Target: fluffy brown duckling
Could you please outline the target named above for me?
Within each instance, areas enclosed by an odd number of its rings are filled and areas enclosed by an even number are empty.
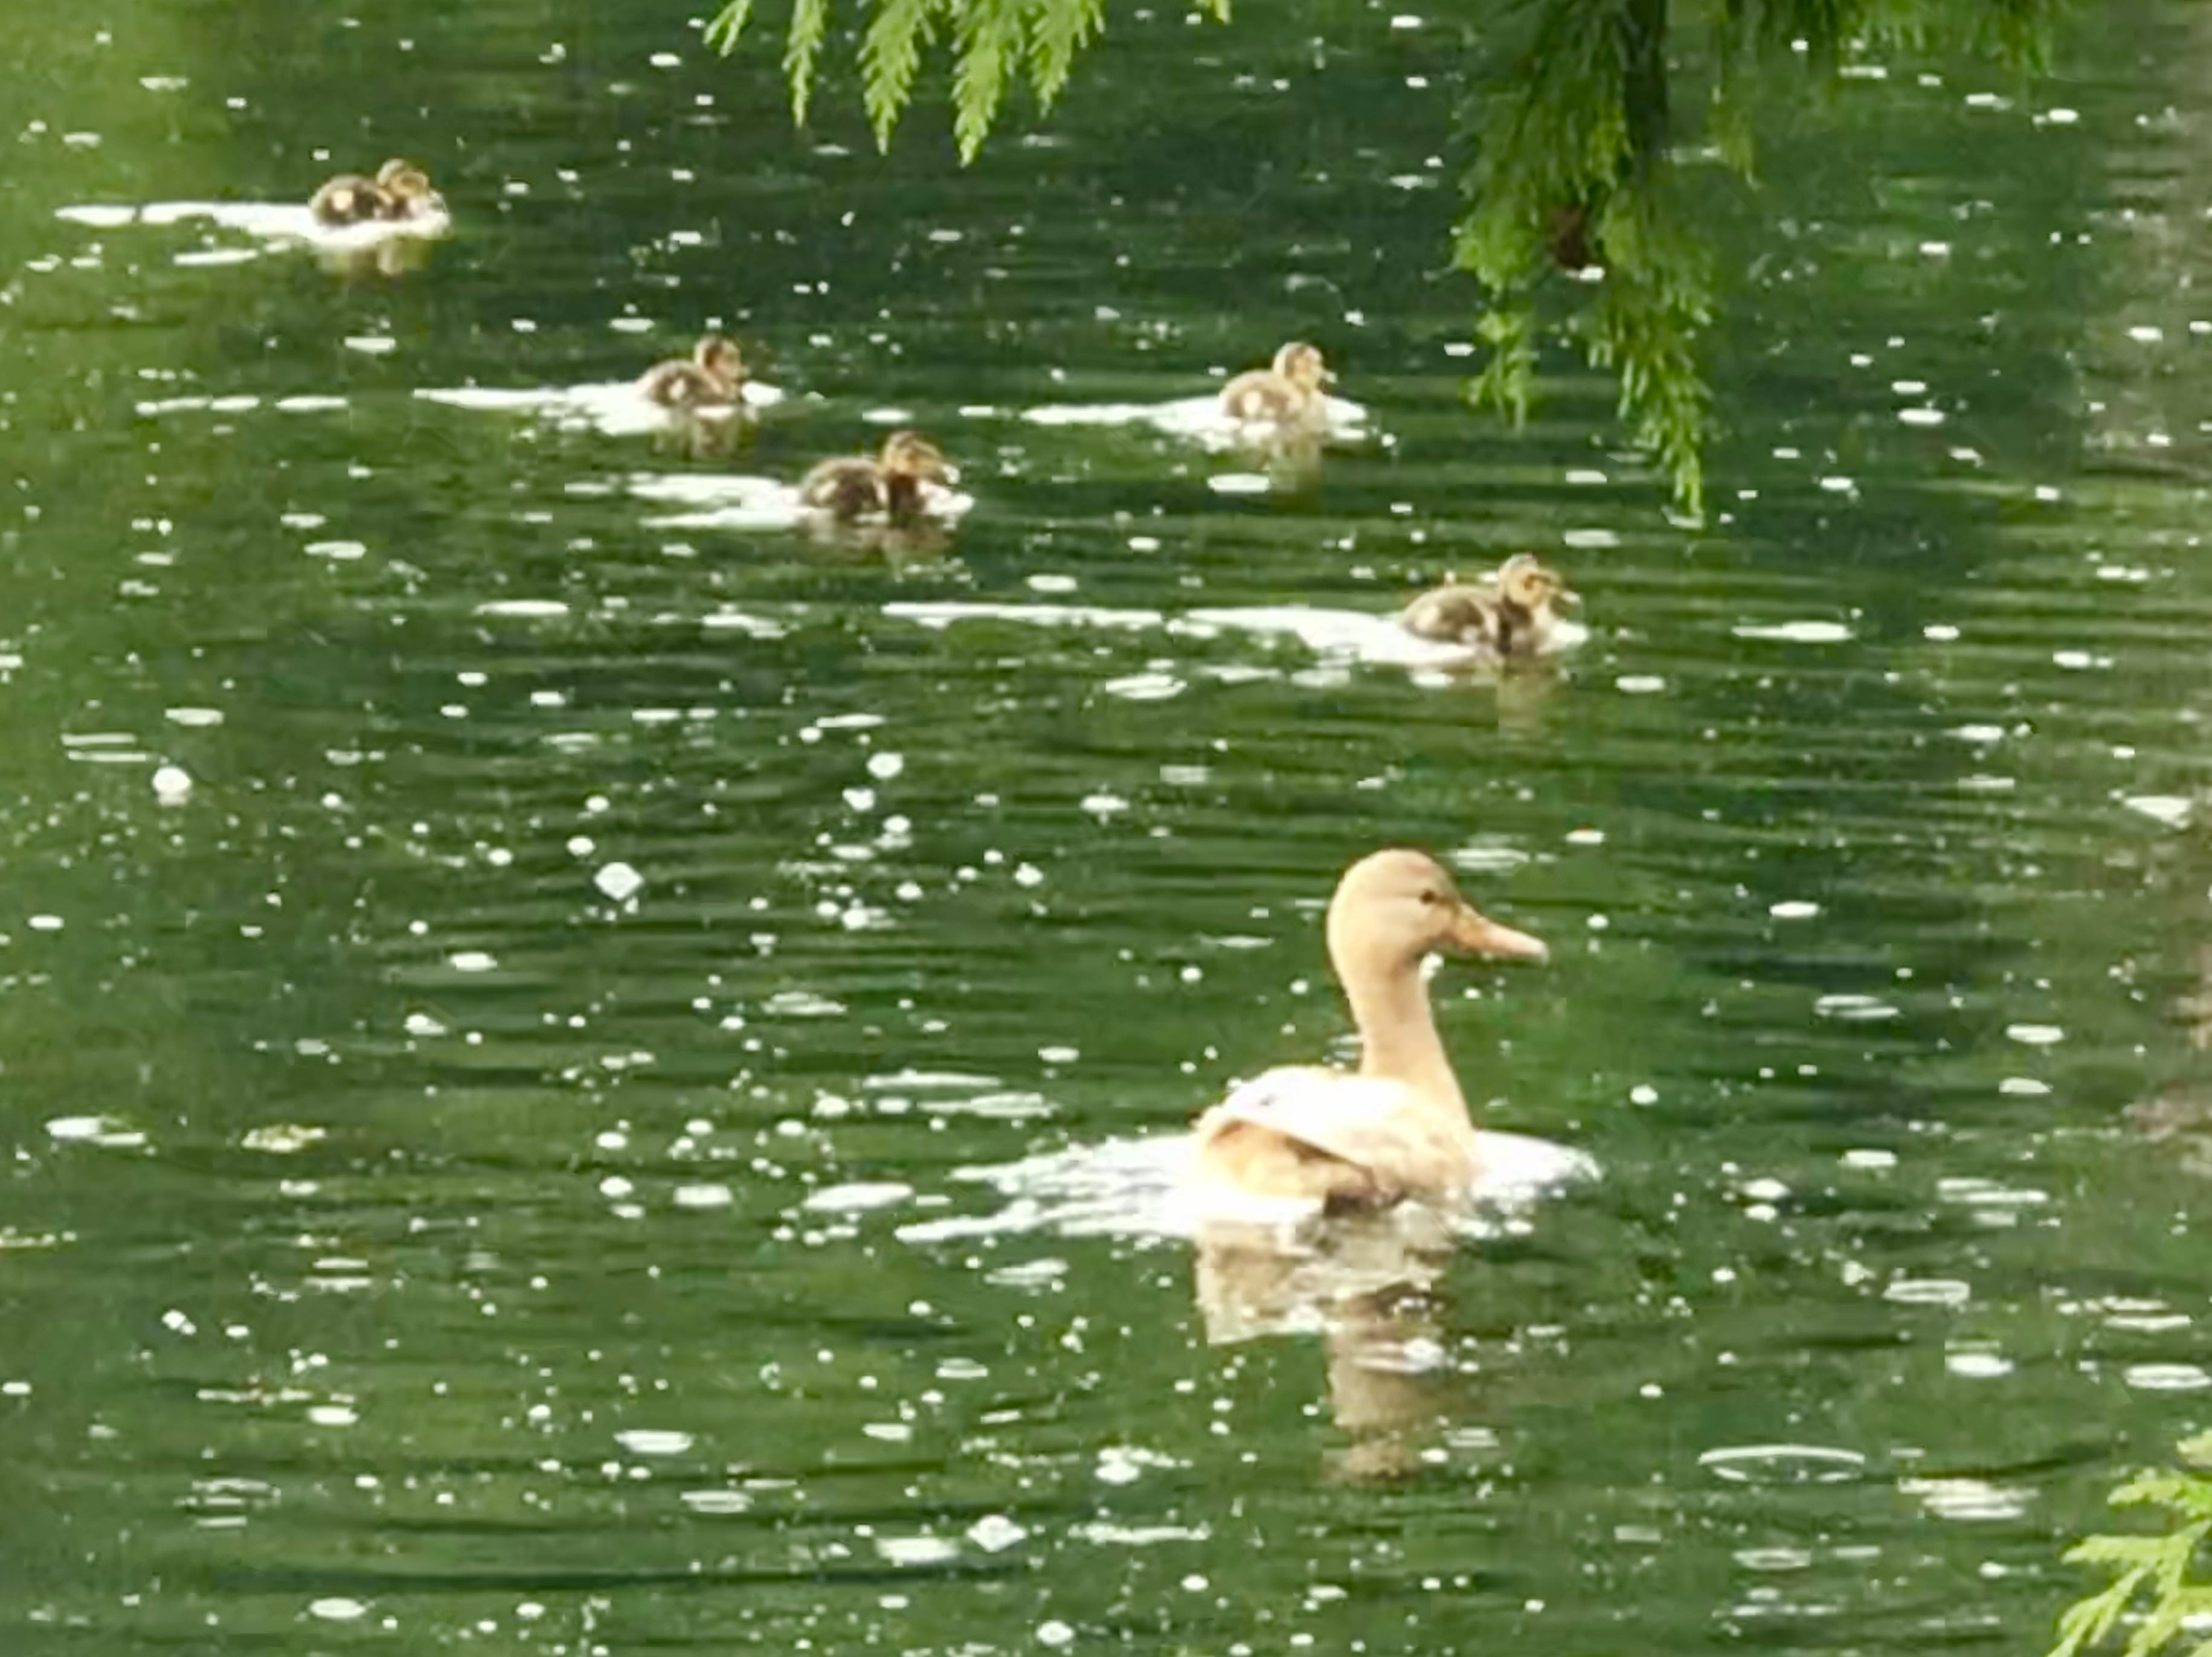
[[[744,370],[737,345],[722,335],[710,332],[700,337],[690,359],[672,359],[658,363],[647,370],[635,385],[638,393],[649,401],[672,409],[731,406],[741,402]]]
[[[1336,377],[1327,367],[1320,349],[1308,343],[1294,342],[1284,344],[1275,354],[1271,367],[1244,372],[1230,379],[1220,392],[1219,405],[1224,417],[1243,423],[1294,426],[1316,424],[1325,417],[1326,388]]]
[[[1401,624],[1416,637],[1465,646],[1480,659],[1504,661],[1541,657],[1559,648],[1565,622],[1558,610],[1580,603],[1559,574],[1530,553],[1511,555],[1487,581],[1472,584],[1449,581],[1417,597],[1401,614]]]
[[[1436,950],[1539,962],[1547,957],[1541,941],[1487,919],[1466,902],[1443,866],[1417,850],[1389,848],[1364,858],[1344,872],[1330,903],[1325,922],[1328,954],[1360,1035],[1363,1058],[1358,1074],[1306,1065],[1271,1069],[1200,1116],[1196,1125],[1193,1181],[1200,1190],[1313,1201],[1326,1210],[1376,1208],[1412,1199],[1451,1207],[1468,1195],[1480,1162],[1480,1139],[1431,1015],[1421,965]]]
[[[808,470],[799,485],[800,506],[842,523],[878,514],[895,519],[912,518],[921,512],[923,483],[948,485],[957,481],[957,473],[934,443],[911,430],[900,430],[886,438],[878,458],[841,457],[823,460]]]
[[[445,212],[444,202],[421,168],[396,157],[385,162],[373,178],[350,173],[337,175],[319,187],[310,200],[310,211],[319,223],[331,228],[379,221],[392,222],[426,217]]]

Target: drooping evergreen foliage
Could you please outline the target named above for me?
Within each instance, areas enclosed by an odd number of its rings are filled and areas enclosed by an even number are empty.
[[[1079,52],[1098,35],[1104,20],[1105,0],[874,0],[860,34],[859,58],[866,108],[879,145],[887,146],[911,98],[925,53],[940,39],[951,40],[953,58],[954,132],[963,159],[973,159],[992,128],[1010,85],[1025,77],[1041,106],[1048,109],[1066,85]],[[796,119],[805,121],[830,21],[832,0],[791,0],[784,58]],[[736,46],[755,13],[755,0],[730,0],[708,26],[708,40],[726,52]],[[1223,22],[1230,16],[1230,0],[1198,0],[1202,9]]]
[[[2109,1498],[2114,1506],[2151,1506],[2168,1514],[2168,1527],[2160,1533],[2090,1536],[2063,1556],[2069,1562],[2100,1565],[2112,1573],[2110,1585],[2076,1601],[2061,1615],[2057,1642],[2048,1657],[2073,1657],[2105,1640],[2132,1611],[2139,1617],[2129,1632],[2124,1657],[2152,1657],[2180,1638],[2190,1638],[2189,1657],[2212,1657],[2212,1640],[2188,1624],[2212,1614],[2212,1584],[2191,1574],[2212,1526],[2212,1433],[2185,1439],[2177,1448],[2182,1467],[2140,1472],[2117,1488]]]
[[[1750,93],[1763,64],[1798,78],[1834,66],[1850,53],[1968,51],[2017,72],[2042,67],[2063,0],[1723,0],[1710,9],[1676,8],[1665,0],[1496,0],[1471,76],[1483,91],[1472,106],[1475,159],[1455,237],[1455,263],[1478,282],[1486,307],[1476,327],[1491,355],[1468,390],[1474,401],[1523,421],[1535,401],[1543,343],[1561,338],[1618,380],[1622,421],[1667,473],[1677,507],[1701,514],[1712,401],[1702,342],[1723,301],[1712,255],[1686,197],[1678,157],[1699,151],[1748,188],[1755,179],[1756,143]],[[1009,88],[1024,80],[1048,109],[1105,24],[1106,0],[869,0],[856,36],[864,103],[879,144],[888,145],[931,50],[943,44],[951,58],[953,128],[963,158],[975,156],[1000,113]],[[789,0],[784,59],[797,118],[805,121],[832,20],[832,0]],[[758,0],[730,0],[708,28],[709,40],[728,51],[746,30]],[[1202,11],[1226,23],[1230,0],[1198,0]],[[1679,118],[1684,105],[1703,112],[1698,123]]]

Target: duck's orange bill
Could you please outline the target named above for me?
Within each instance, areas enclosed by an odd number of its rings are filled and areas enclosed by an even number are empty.
[[[1541,940],[1492,920],[1470,907],[1462,907],[1453,928],[1453,943],[1461,950],[1470,954],[1495,958],[1541,962],[1548,960],[1548,949]]]

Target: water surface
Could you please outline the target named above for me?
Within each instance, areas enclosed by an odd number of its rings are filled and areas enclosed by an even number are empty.
[[[1708,524],[1686,528],[1613,425],[1610,387],[1569,369],[1522,434],[1466,411],[1474,300],[1444,269],[1463,41],[1376,14],[1115,21],[1059,112],[958,170],[924,117],[880,160],[839,99],[793,134],[767,52],[716,62],[673,13],[419,8],[305,25],[257,7],[184,28],[155,7],[39,22],[46,76],[16,85],[0,334],[0,1304],[13,1490],[0,1524],[10,1651],[549,1649],[1446,1651],[1477,1645],[2039,1649],[2106,1484],[2203,1421],[2202,1007],[2207,946],[2199,378],[2193,15],[2130,9],[2032,86],[1948,60],[1850,76],[1770,135],[1757,191],[1714,185],[1708,228],[1726,273]],[[1336,870],[1384,841],[1445,854],[1480,905],[1552,942],[1548,969],[1452,966],[1436,981],[1447,1038],[1488,1121],[1587,1150],[1603,1177],[1492,1229],[1316,1333],[1209,1344],[1186,1241],[1023,1217],[968,1170],[1176,1132],[1236,1077],[1347,1050],[1316,922]],[[1289,606],[1370,616],[1529,546],[1583,591],[1592,639],[1553,673],[1456,681],[1193,615]],[[659,525],[669,496],[872,446],[896,422],[936,436],[976,501],[952,535],[914,546],[823,543],[775,526]],[[428,166],[458,223],[413,270],[337,270],[216,222],[87,224],[70,207],[301,199],[321,174],[398,152]],[[1295,336],[1322,343],[1373,428],[1300,482],[1143,422],[1039,423],[1024,410],[1184,399]],[[738,335],[785,400],[702,445],[414,395],[617,383],[712,325]]]

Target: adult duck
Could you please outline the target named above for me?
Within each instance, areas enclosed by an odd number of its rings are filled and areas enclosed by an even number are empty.
[[[1519,553],[1509,557],[1492,578],[1479,583],[1446,582],[1415,598],[1400,615],[1401,626],[1416,637],[1466,647],[1471,660],[1492,665],[1553,654],[1582,632],[1559,612],[1580,602],[1559,575],[1531,554]]]
[[[1481,1159],[1476,1131],[1431,1012],[1422,973],[1423,958],[1437,950],[1541,962],[1548,955],[1541,941],[1484,917],[1461,897],[1449,872],[1417,850],[1388,849],[1359,859],[1341,877],[1326,916],[1327,949],[1362,1040],[1362,1060],[1357,1074],[1310,1065],[1273,1069],[1239,1087],[1196,1122],[1193,1178],[1199,1193],[1306,1200],[1327,1211],[1371,1209],[1411,1199],[1452,1208],[1468,1196]]]

